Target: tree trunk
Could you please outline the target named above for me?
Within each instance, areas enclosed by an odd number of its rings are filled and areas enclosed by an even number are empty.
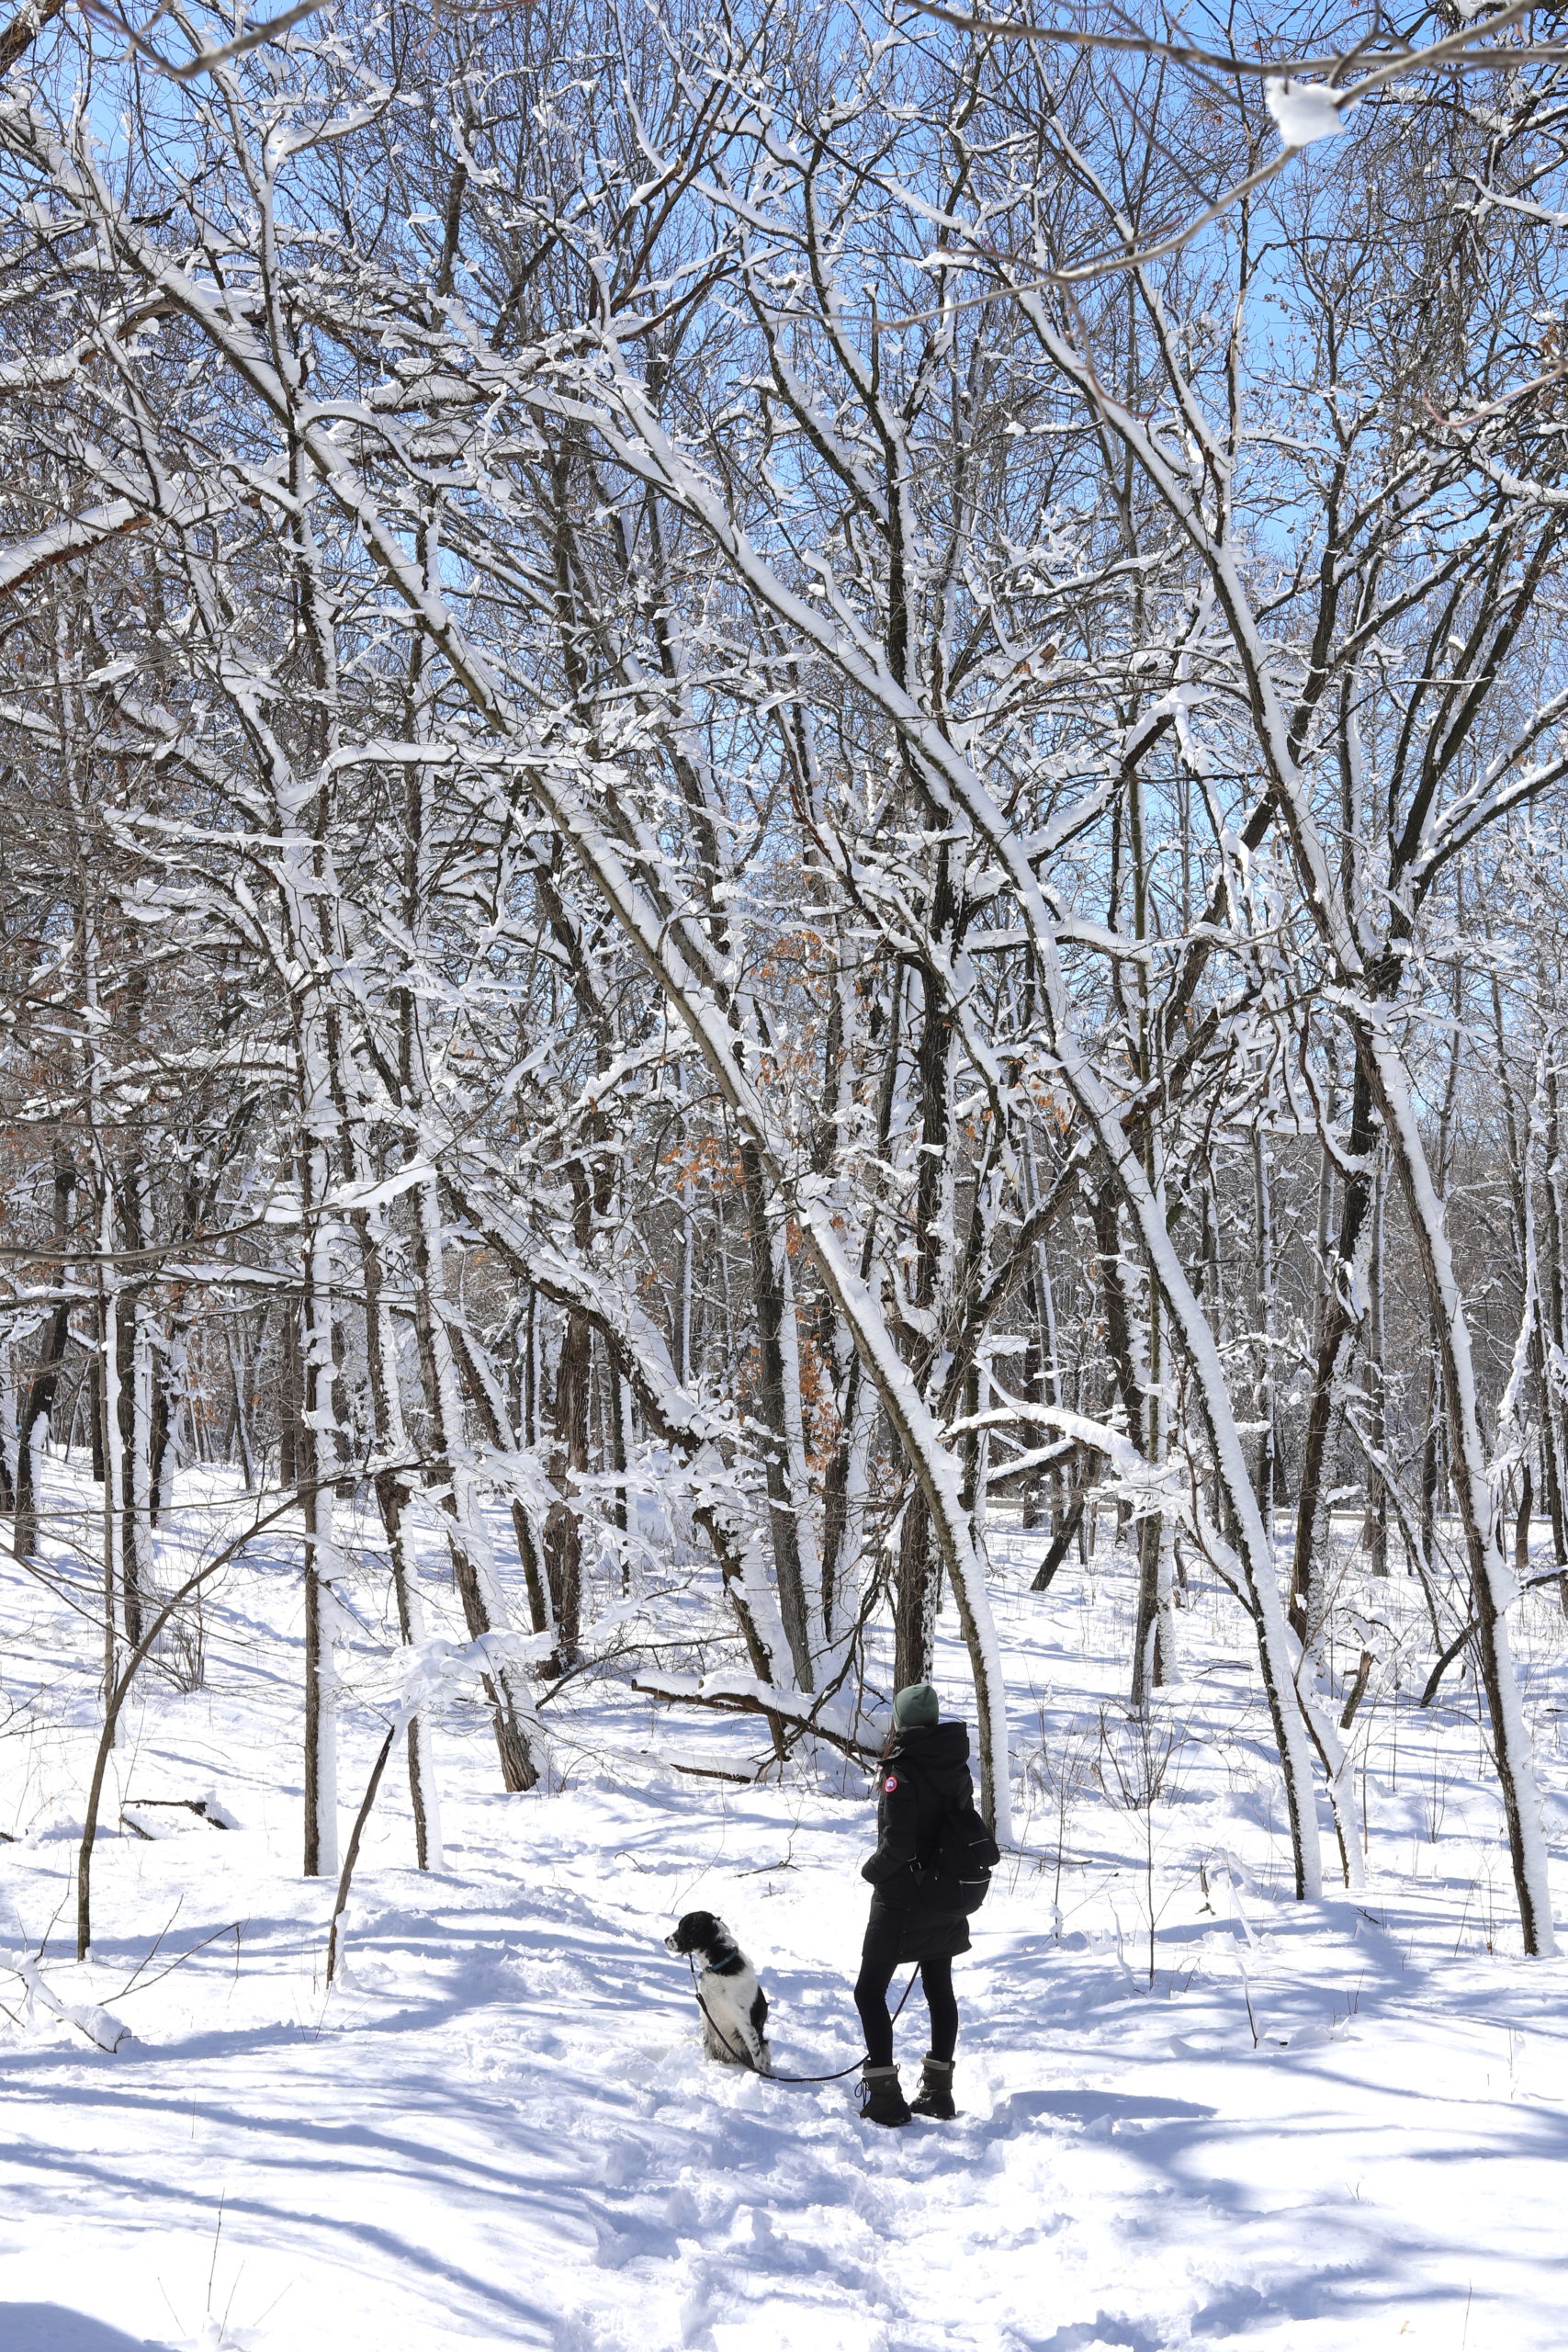
[[[799,1514],[806,1499],[795,1491],[792,1436],[786,1390],[784,1340],[785,1298],[768,1215],[768,1190],[760,1153],[754,1144],[743,1140],[740,1149],[759,1360],[758,1385],[759,1417],[767,1431],[765,1470],[780,1611],[797,1686],[808,1691],[813,1686],[807,1601],[804,1579]]]
[[[549,1509],[545,1527],[545,1549],[550,1603],[559,1645],[548,1671],[557,1676],[577,1661],[580,1652],[581,1612],[581,1532],[580,1518],[570,1498],[577,1492],[577,1481],[589,1468],[589,1419],[592,1360],[592,1330],[585,1316],[568,1310],[558,1362],[554,1403],[554,1440],[548,1467],[558,1498]]]
[[[894,1690],[930,1680],[932,1668],[939,1582],[937,1556],[931,1540],[930,1511],[923,1493],[917,1487],[908,1497],[900,1531],[895,1581],[894,1629],[895,1633]]]
[[[395,1325],[383,1295],[382,1252],[389,1234],[384,1211],[362,1215],[357,1221],[366,1297],[366,1328],[369,1395],[377,1454],[387,1464],[400,1464],[408,1453],[408,1440],[398,1378]],[[405,1645],[413,1645],[426,1636],[423,1606],[407,1549],[404,1521],[411,1494],[400,1468],[380,1468],[372,1483],[388,1544],[400,1634]],[[422,1710],[410,1716],[406,1734],[407,1763],[418,1867],[423,1871],[444,1868],[437,1790],[426,1717]]]
[[[69,1333],[70,1306],[62,1301],[53,1311],[45,1328],[40,1351],[27,1388],[18,1428],[14,1546],[17,1558],[35,1557],[39,1546],[38,1452],[47,1433],[53,1408]]]
[[[1433,1186],[1406,1074],[1382,1025],[1371,1022],[1359,1029],[1358,1042],[1382,1112],[1426,1279],[1453,1445],[1452,1471],[1471,1574],[1472,1600],[1526,1954],[1551,1957],[1556,1951],[1545,1843],[1530,1736],[1515,1675],[1506,1611],[1514,1586],[1502,1555],[1496,1502],[1488,1476],[1480,1425],[1468,1321],[1452,1261],[1442,1203]]]
[[[463,1437],[462,1408],[452,1345],[446,1319],[446,1286],[438,1199],[434,1181],[418,1186],[418,1217],[415,1228],[415,1328],[426,1399],[438,1455],[432,1468],[448,1522],[448,1545],[456,1585],[471,1640],[504,1626],[505,1609],[494,1583],[487,1539],[473,1507],[468,1476],[459,1458]],[[536,1785],[538,1775],[513,1685],[512,1668],[499,1665],[480,1678],[491,1706],[504,1788],[510,1792],[524,1792]]]
[[[335,1607],[329,1578],[321,1573],[321,1512],[331,1521],[331,1492],[319,1487],[303,1498],[308,1540],[305,1592],[304,1876],[337,1876],[337,1787],[336,1690],[333,1613]]]
[[[1325,1292],[1305,1434],[1292,1577],[1292,1623],[1303,1644],[1320,1629],[1319,1572],[1331,1535],[1325,1498],[1337,1421],[1344,1407],[1374,1228],[1370,1215],[1374,1198],[1376,1122],[1371,1080],[1359,1065],[1353,1084],[1348,1154],[1350,1165],[1343,1182],[1337,1244],[1333,1262],[1325,1268]],[[1329,1152],[1324,1148],[1325,1183]]]

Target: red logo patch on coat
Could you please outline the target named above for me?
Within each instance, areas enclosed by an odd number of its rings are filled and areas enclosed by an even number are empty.
[[[898,1784],[896,1775],[889,1774],[884,1783],[885,1792],[890,1793],[896,1792]]]

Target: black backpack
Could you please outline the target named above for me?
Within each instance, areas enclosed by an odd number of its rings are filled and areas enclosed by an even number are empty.
[[[991,1874],[1000,1860],[999,1849],[972,1803],[956,1808],[942,1826],[931,1868],[942,1901],[957,1910],[971,1915],[981,1907],[990,1888]]]

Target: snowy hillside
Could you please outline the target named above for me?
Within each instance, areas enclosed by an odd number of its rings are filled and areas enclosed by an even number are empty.
[[[330,1886],[299,1877],[298,1577],[258,1565],[233,1572],[207,1612],[207,1688],[152,1686],[115,1758],[97,1860],[96,1960],[71,1962],[73,1837],[89,1760],[95,1661],[68,1609],[6,1563],[6,1736],[0,1742],[6,1965],[46,1942],[41,1982],[66,2006],[100,2003],[136,2037],[107,2055],[8,1976],[0,2022],[0,2343],[6,2352],[237,2346],[259,2352],[436,2352],[529,2345],[576,2352],[1079,2352],[1244,2346],[1254,2352],[1561,2346],[1564,2054],[1561,1963],[1520,1960],[1498,1815],[1466,1683],[1425,1714],[1416,1703],[1430,1648],[1413,1583],[1398,1577],[1362,1594],[1384,1653],[1357,1721],[1371,1822],[1365,1901],[1290,1902],[1279,1789],[1247,1625],[1224,1592],[1194,1592],[1179,1618],[1184,1671],[1142,1741],[1121,1705],[1131,1564],[1068,1565],[1046,1597],[1025,1589],[1036,1539],[997,1533],[997,1601],[1009,1658],[1020,1838],[957,1973],[963,2008],[956,2123],[874,2133],[858,2120],[850,2083],[785,2088],[704,2064],[685,1973],[660,1940],[683,1908],[720,1909],[765,1973],[779,2067],[809,2075],[849,2064],[859,2048],[849,1996],[864,1909],[865,1782],[830,1758],[758,1790],[671,1771],[657,1756],[743,1758],[747,1725],[693,1726],[631,1693],[623,1673],[585,1680],[554,1747],[554,1792],[502,1796],[483,1721],[455,1700],[438,1738],[447,1868],[416,1872],[406,1785],[389,1774],[359,1866],[341,1982],[323,1984]],[[1557,1743],[1564,1621],[1533,1594],[1519,1641],[1557,1834],[1566,1778]],[[363,1695],[345,1711],[344,1831],[381,1734]],[[378,1584],[367,1563],[355,1674],[376,1688]],[[947,1695],[964,1706],[963,1654],[943,1622]],[[919,1992],[899,2030],[904,2063],[923,2050]],[[215,1797],[230,1829],[155,1800]]]

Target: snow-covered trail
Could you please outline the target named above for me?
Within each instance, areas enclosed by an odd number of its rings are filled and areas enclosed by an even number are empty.
[[[1001,1577],[1019,1759],[1045,1741],[1020,1805],[1027,1856],[1003,1876],[960,1969],[959,2121],[874,2135],[856,2119],[850,2083],[787,2089],[703,2064],[685,1973],[660,1940],[682,1908],[721,1908],[766,1973],[778,2064],[807,2074],[849,2061],[859,2045],[848,1996],[864,1907],[865,1800],[813,1787],[726,1792],[649,1770],[520,1800],[491,1793],[485,1746],[456,1726],[443,1739],[449,1871],[428,1878],[410,1869],[406,1798],[394,1792],[367,1845],[341,1985],[321,1984],[329,1890],[297,1878],[298,1804],[282,1687],[259,1675],[148,1707],[128,1775],[141,1794],[220,1792],[240,1827],[102,1843],[99,1947],[87,1978],[51,1955],[44,1973],[71,1997],[106,2000],[139,2037],[113,2058],[40,2021],[0,2033],[0,2352],[234,2346],[258,2352],[425,2352],[534,2344],[571,2352],[1091,2352],[1094,2346],[1357,2352],[1378,2346],[1557,2352],[1568,2332],[1561,2210],[1568,2142],[1568,2045],[1562,1965],[1506,1958],[1505,1869],[1466,1713],[1399,1723],[1400,1756],[1374,1809],[1371,1897],[1305,1909],[1283,1899],[1278,1800],[1261,1747],[1261,1709],[1231,1604],[1183,1613],[1190,1675],[1168,1705],[1180,1736],[1146,1875],[1142,1819],[1071,1783],[1073,1757],[1115,1685],[1122,1577],[1113,1570],[1034,1599]],[[34,1741],[28,1769],[36,1826],[0,1854],[0,1873],[35,1944],[63,1895],[71,1850]],[[161,1981],[121,1992],[162,1931],[157,1968],[238,1920]],[[1374,1797],[1396,1708],[1372,1714]],[[363,1785],[369,1724],[349,1744],[344,1791]],[[899,2032],[906,2061],[924,2048],[918,1990]],[[50,1768],[63,1787],[73,1748],[62,1730]],[[1145,1894],[1159,1912],[1151,1993]]]
[[[739,1884],[721,1864],[697,1880],[688,1826],[651,1800],[568,1796],[534,1808],[478,1806],[491,1863],[439,1885],[383,1872],[355,1938],[351,1986],[323,2001],[310,1980],[321,1928],[257,1856],[243,1891],[253,1908],[235,1980],[231,1938],[125,2009],[146,2041],[112,2059],[67,2041],[9,2055],[0,2072],[0,2343],[17,2352],[51,2338],[15,2333],[14,2306],[61,2304],[111,2321],[132,2344],[198,2342],[210,2309],[238,2345],[665,2346],[991,2347],[1459,2345],[1472,2287],[1471,2343],[1561,2345],[1563,2029],[1543,1973],[1450,1967],[1438,1988],[1400,1939],[1420,1931],[1414,1912],[1376,1931],[1347,1905],[1269,1919],[1252,1992],[1265,2041],[1255,2053],[1239,1989],[1237,1929],[1166,1934],[1162,1961],[1199,1971],[1185,1993],[1153,1998],[1109,1948],[1058,1951],[1010,1904],[964,1966],[963,2120],[870,2137],[842,2086],[786,2089],[704,2065],[682,1976],[655,1940],[679,1900],[716,1895],[769,1969],[781,2062],[813,2072],[852,2050],[845,1993],[856,1915],[842,1829],[816,1827],[776,1796],[731,1804],[730,1832],[748,1849],[795,1848],[790,1870]],[[151,1849],[140,1900],[165,1917],[203,1844],[189,1837]]]

